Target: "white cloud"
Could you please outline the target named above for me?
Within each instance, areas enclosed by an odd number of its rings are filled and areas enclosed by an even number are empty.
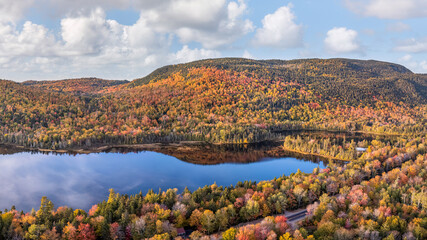
[[[425,60],[414,58],[412,55],[408,54],[407,54],[402,57],[398,59],[398,62],[404,65],[410,69],[415,72],[426,72],[427,70],[427,61]]]
[[[112,21],[111,24],[105,20],[105,12],[99,8],[94,11],[90,13],[90,17],[82,16],[70,18],[66,18],[61,20],[61,34],[62,38],[65,42],[67,48],[71,50],[75,50],[75,54],[79,55],[82,54],[86,54],[99,53],[100,49],[108,39],[111,27],[111,25],[116,24]]]
[[[418,40],[413,38],[400,42],[395,48],[395,50],[399,51],[416,53],[425,52],[427,52],[427,38],[422,39]]]
[[[206,48],[216,48],[224,46],[233,42],[239,38],[253,30],[253,25],[251,21],[247,19],[241,19],[247,8],[244,0],[233,1],[219,0],[166,0],[154,5],[150,1],[140,2],[141,12],[141,17],[146,21],[149,26],[153,27],[156,31],[172,33],[176,34],[182,43],[199,42]]]
[[[5,78],[10,74],[18,75],[22,78],[47,78],[51,75],[58,79],[58,75],[65,77],[95,76],[111,78],[136,77],[146,73],[142,70],[148,67],[157,67],[163,64],[169,53],[170,42],[166,35],[154,32],[146,25],[145,20],[141,19],[131,26],[122,25],[113,20],[106,19],[105,13],[102,9],[98,8],[85,15],[81,15],[62,19],[60,31],[57,37],[46,28],[28,21],[24,23],[22,30],[19,30],[11,24],[0,24],[0,69],[7,69],[6,74],[1,77]]]
[[[327,35],[324,41],[325,47],[328,52],[335,54],[346,53],[357,52],[361,52],[361,47],[358,41],[358,33],[354,30],[343,27],[338,28],[336,27],[327,32]]]
[[[245,18],[247,7],[245,0],[146,0],[142,1],[132,0],[94,0],[90,1],[78,0],[73,1],[63,0],[0,0],[0,64],[1,78],[8,78],[17,80],[79,77],[84,76],[95,76],[107,78],[136,78],[157,67],[179,61],[184,61],[210,57],[217,57],[221,54],[215,49],[223,47],[232,48],[232,44],[241,37],[254,30],[252,22]],[[140,13],[139,19],[133,25],[124,25],[107,18],[106,11],[113,9],[128,9],[132,7]],[[29,21],[19,25],[29,7],[34,15],[41,14],[59,23],[59,27],[53,31],[42,25]],[[185,45],[176,53],[170,53],[171,44],[177,40]],[[191,49],[186,45],[193,42],[202,44],[200,48]]]
[[[147,24],[145,19],[140,18],[133,26],[125,27],[124,31],[125,31],[123,38],[128,41],[130,47],[135,48],[149,46],[161,49],[162,45],[168,44],[166,39],[164,35],[156,33],[151,27]]]
[[[64,18],[60,21],[60,29],[56,35],[43,26],[28,21],[23,25],[22,30],[10,23],[0,23],[0,71],[4,72],[1,78],[18,78],[22,80],[31,79],[68,78],[86,76],[95,76],[103,78],[130,79],[143,76],[148,71],[166,64],[191,61],[206,58],[214,58],[222,56],[219,51],[202,48],[190,49],[186,44],[177,53],[170,53],[171,37],[169,32],[160,32],[151,27],[147,19],[142,16],[136,23],[130,26],[120,24],[114,20],[107,19],[105,12],[99,7],[87,13],[83,12]],[[235,16],[240,11],[232,6]]]
[[[7,58],[19,57],[44,56],[51,56],[57,48],[57,44],[53,34],[50,33],[48,29],[40,25],[34,24],[28,21],[23,24],[23,28],[20,32],[15,29],[12,25],[8,24],[0,24],[0,56]]]
[[[212,58],[217,58],[221,56],[220,52],[213,50],[200,49],[194,48],[196,49],[191,49],[186,45],[184,45],[182,49],[175,53],[170,56],[170,62],[176,62],[181,63],[193,61],[201,59]]]
[[[412,18],[427,17],[427,0],[345,0],[347,7],[352,11],[358,14],[363,15],[369,17],[375,17],[383,19],[405,19]]]
[[[244,58],[250,59],[254,59],[254,56],[247,50],[245,50],[242,56]]]
[[[33,4],[34,0],[0,0],[0,22],[14,22],[22,18],[26,10]]]
[[[142,21],[154,31],[164,33],[172,33],[176,35],[182,43],[199,42],[206,48],[217,48],[229,45],[236,40],[249,32],[253,31],[253,25],[251,21],[243,18],[247,8],[245,0],[164,0],[160,1],[152,0],[93,0],[89,1],[83,0],[39,0],[36,2],[33,0],[0,0],[0,21],[15,21],[21,19],[25,11],[31,6],[31,10],[54,19],[61,19],[66,15],[67,17],[62,20],[62,25],[66,28],[71,24],[80,24],[90,28],[85,22],[93,22],[92,27],[101,27],[101,29],[92,29],[96,31],[85,31],[86,34],[76,32],[69,35],[65,32],[63,37],[68,40],[78,40],[78,37],[83,37],[83,41],[93,42],[93,35],[99,33],[106,26],[101,26],[95,21],[97,16],[89,16],[88,19],[82,19],[81,16],[87,16],[98,9],[105,11],[111,9],[127,9],[132,8],[140,11]],[[84,49],[88,52],[98,51],[96,47],[95,49]],[[74,34],[79,35],[74,37]]]
[[[238,2],[230,2],[227,7],[229,19],[236,19],[238,18],[246,12],[247,5],[246,4],[244,0],[238,0]]]
[[[264,46],[280,48],[289,48],[298,47],[302,46],[303,40],[303,34],[302,25],[299,25],[294,22],[295,16],[291,10],[292,6],[290,3],[288,6],[284,6],[278,9],[273,13],[265,16],[262,21],[263,27],[257,30],[254,41],[254,44],[260,46]]]
[[[412,58],[413,57],[409,54],[404,55],[401,59],[400,57],[399,61],[403,62],[407,62],[411,60]]]

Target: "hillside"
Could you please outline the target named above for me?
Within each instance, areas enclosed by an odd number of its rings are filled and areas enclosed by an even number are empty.
[[[365,102],[375,97],[386,101],[397,102],[402,101],[408,103],[427,103],[427,95],[422,93],[427,89],[427,85],[425,77],[413,74],[410,70],[400,65],[390,63],[371,60],[367,61],[347,59],[308,59],[284,61],[285,60],[256,60],[233,58],[228,58],[224,59],[213,59],[197,61],[185,64],[173,65],[162,67],[145,77],[132,81],[128,86],[133,87],[155,82],[166,78],[177,72],[181,72],[185,76],[190,69],[203,67],[206,68],[213,68],[238,72],[249,72],[254,74],[259,78],[264,78],[290,81],[305,85],[310,89],[324,96],[338,99],[352,105],[357,105],[361,101]],[[418,77],[424,80],[416,82]]]
[[[312,130],[361,131],[385,134],[422,134],[426,132],[427,118],[427,75],[414,74],[402,66],[385,62],[342,59],[315,59],[284,61],[280,60],[266,60],[232,59],[213,59],[163,67],[145,77],[131,82],[94,79],[79,79],[48,82],[26,82],[22,84],[9,81],[0,81],[0,143],[10,143],[35,148],[69,149],[114,144],[128,144],[193,140],[215,143],[240,143],[264,141],[279,138],[281,131],[308,129]]]
[[[95,78],[82,78],[80,79],[73,79],[50,81],[29,81],[23,82],[23,85],[35,87],[45,90],[49,91],[62,92],[67,92],[77,94],[95,94],[100,93],[106,89],[110,87],[118,86],[119,85],[128,83],[128,81],[122,80],[124,81],[112,80],[106,80]]]

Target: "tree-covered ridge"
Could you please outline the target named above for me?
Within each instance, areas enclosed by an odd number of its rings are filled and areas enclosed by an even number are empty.
[[[401,101],[408,103],[427,103],[427,99],[426,95],[422,94],[427,88],[427,82],[422,76],[414,74],[403,66],[395,64],[371,60],[367,61],[347,59],[312,59],[292,60],[288,61],[282,60],[256,60],[233,58],[226,58],[224,59],[212,59],[204,60],[183,64],[166,66],[158,69],[146,77],[132,81],[129,86],[137,86],[162,80],[178,72],[182,72],[185,76],[191,68],[198,68],[202,67],[229,70],[242,73],[246,72],[252,73],[261,78],[274,79],[284,81],[291,81],[301,84],[331,100],[338,99],[340,102],[356,106],[361,103],[366,104],[374,97],[385,101],[389,101],[397,103]]]
[[[289,60],[257,60],[238,58],[219,58],[217,59],[212,59],[200,60],[188,63],[164,66],[156,70],[145,77],[133,81],[133,86],[143,85],[149,82],[157,81],[166,78],[174,72],[185,71],[192,68],[207,67],[240,71],[255,71],[258,69],[266,68],[279,70],[292,69],[300,69],[304,70],[308,68],[312,65],[316,65],[323,71],[336,72],[338,68],[345,72],[351,73],[349,75],[354,75],[356,71],[359,73],[363,73],[365,78],[368,77],[391,75],[398,73],[406,73],[411,74],[412,72],[403,66],[391,63],[377,61],[371,60],[367,61],[350,59],[311,59]]]
[[[116,86],[128,83],[128,81],[110,80],[106,80],[95,78],[82,78],[78,79],[72,79],[52,81],[29,81],[23,82],[24,85],[29,86],[36,87],[48,91],[62,92],[66,93],[67,92],[77,94],[95,94],[105,92],[106,89]]]

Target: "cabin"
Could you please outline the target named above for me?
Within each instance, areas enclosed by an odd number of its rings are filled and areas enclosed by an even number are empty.
[[[186,235],[186,232],[184,228],[178,228],[177,231],[177,235],[183,237]]]

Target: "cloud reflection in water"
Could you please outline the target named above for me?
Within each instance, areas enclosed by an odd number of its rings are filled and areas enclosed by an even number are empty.
[[[246,164],[197,165],[181,161],[173,157],[159,153],[147,151],[136,153],[98,153],[76,156],[33,153],[26,152],[9,155],[0,155],[0,209],[10,208],[14,204],[18,210],[28,211],[32,208],[38,209],[41,197],[46,196],[53,201],[56,207],[65,205],[70,207],[88,209],[94,204],[106,199],[108,195],[108,189],[113,188],[120,193],[134,194],[140,191],[145,193],[151,188],[156,191],[160,188],[164,189],[177,187],[181,192],[186,185],[192,190],[215,182],[219,185],[226,185],[235,184],[239,181],[250,180],[258,181],[271,179],[283,175],[295,172],[298,168],[305,172],[311,172],[316,166],[325,167],[321,164],[289,158],[283,158]]]

